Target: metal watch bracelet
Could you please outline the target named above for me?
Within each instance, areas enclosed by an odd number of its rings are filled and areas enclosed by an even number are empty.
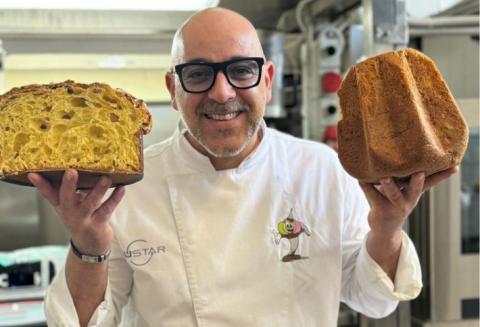
[[[77,249],[72,240],[70,240],[70,244],[72,252],[74,255],[81,259],[81,261],[89,263],[100,263],[106,261],[110,255],[111,251],[112,250],[108,250],[105,254],[96,256],[91,255],[83,254]]]

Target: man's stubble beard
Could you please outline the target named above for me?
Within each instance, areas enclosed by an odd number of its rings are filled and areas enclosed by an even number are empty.
[[[248,105],[240,103],[237,98],[224,104],[219,104],[213,101],[209,101],[201,105],[196,111],[197,118],[199,119],[206,113],[219,113],[223,114],[235,111],[242,110],[247,117],[248,130],[246,139],[240,147],[234,148],[223,147],[219,149],[213,149],[208,145],[201,132],[200,128],[194,129],[188,125],[182,114],[180,116],[184,125],[191,136],[212,156],[216,158],[231,158],[239,155],[251,144],[259,129],[262,116],[256,117],[251,116],[251,110]],[[232,134],[232,129],[223,129],[214,137],[228,137]]]

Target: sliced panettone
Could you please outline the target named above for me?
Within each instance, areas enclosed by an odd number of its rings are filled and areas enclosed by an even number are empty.
[[[13,89],[0,96],[0,178],[8,182],[31,185],[26,176],[30,172],[38,172],[56,184],[60,181],[64,171],[68,168],[75,168],[80,172],[79,188],[88,188],[94,186],[100,175],[109,175],[113,180],[113,185],[134,183],[143,177],[142,136],[151,130],[151,116],[144,102],[135,98],[122,90],[112,88],[108,85],[99,83],[83,84],[66,81],[61,83],[42,85],[35,84]]]
[[[338,124],[338,150],[341,163],[351,175],[362,181],[369,182],[377,182],[380,178],[390,176],[404,179],[416,172],[425,172],[427,176],[457,165],[461,162],[467,146],[468,136],[468,127],[454,99],[440,73],[432,60],[420,52],[412,49],[405,49],[399,51],[389,52],[370,58],[351,67],[338,91],[342,116]]]

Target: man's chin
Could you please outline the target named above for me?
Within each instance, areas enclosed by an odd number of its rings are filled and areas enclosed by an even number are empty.
[[[204,145],[204,147],[209,154],[214,157],[219,159],[226,158],[224,159],[236,157],[241,154],[244,149],[246,148],[246,144],[240,146],[220,147],[214,147],[206,145]]]

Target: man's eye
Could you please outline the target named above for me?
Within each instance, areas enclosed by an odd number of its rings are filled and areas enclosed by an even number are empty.
[[[207,73],[206,72],[198,71],[196,72],[191,72],[186,75],[186,78],[189,79],[198,79],[207,77]]]
[[[184,81],[189,82],[202,82],[211,78],[212,74],[211,72],[203,69],[195,70],[196,69],[192,69],[184,71],[183,76]]]
[[[249,67],[236,67],[230,71],[231,73],[232,74],[237,77],[246,76],[250,76],[254,74],[254,71]]]
[[[229,71],[228,72],[230,76],[234,79],[248,79],[253,77],[257,75],[258,73],[258,69],[253,65],[245,64],[241,64],[243,65],[237,65],[229,67]]]
[[[236,68],[235,71],[236,74],[251,74],[253,73],[252,69],[251,69],[247,67],[238,67],[240,68]]]

